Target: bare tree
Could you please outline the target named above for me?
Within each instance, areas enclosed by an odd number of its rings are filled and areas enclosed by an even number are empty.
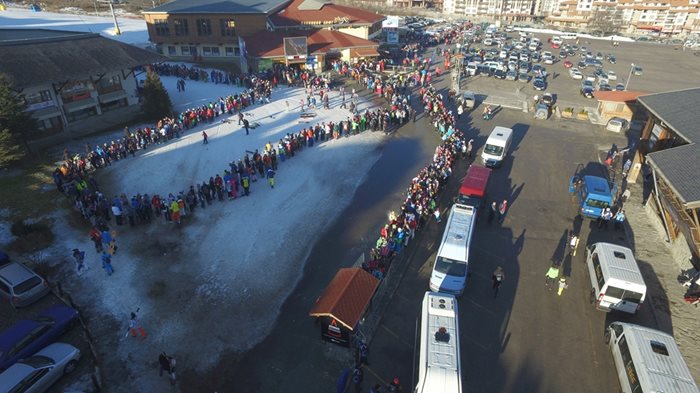
[[[598,7],[592,12],[588,26],[592,33],[598,32],[602,35],[610,35],[618,33],[623,25],[622,14],[621,10],[618,10],[614,8],[602,7]]]

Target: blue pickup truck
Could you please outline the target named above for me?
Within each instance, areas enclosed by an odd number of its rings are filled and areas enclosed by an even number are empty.
[[[608,180],[602,177],[589,175],[574,175],[569,182],[569,192],[575,195],[579,209],[579,213],[584,217],[595,219],[600,217],[602,212],[605,208],[612,207],[614,203],[614,196],[616,193],[616,186],[610,187]]]

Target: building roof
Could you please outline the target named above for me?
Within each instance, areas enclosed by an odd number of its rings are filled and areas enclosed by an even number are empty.
[[[700,208],[700,145],[694,144],[685,145],[650,153],[646,156],[647,162],[654,168],[656,172],[671,188],[688,209]]]
[[[59,82],[85,78],[90,75],[117,71],[155,62],[166,61],[166,58],[156,53],[106,38],[94,33],[63,32],[38,29],[14,30],[0,29],[0,50],[3,54],[0,58],[0,73],[4,73],[20,88],[46,83]]]
[[[596,99],[600,101],[621,102],[632,102],[637,100],[641,96],[645,95],[646,93],[639,92],[635,91],[597,91],[593,94]]]
[[[273,12],[288,2],[288,0],[175,0],[154,8],[144,11],[144,13],[191,14],[222,14],[226,13],[235,14],[265,14]]]
[[[320,317],[321,316],[329,316],[334,318],[348,329],[353,330],[356,326],[366,309],[376,289],[380,283],[378,279],[362,269],[358,268],[344,268],[339,270],[309,313],[310,316]]]
[[[664,123],[672,130],[684,139],[689,143],[700,143],[700,111],[698,111],[697,104],[700,100],[700,88],[692,88],[688,89],[646,95],[638,98],[638,102]]]
[[[345,25],[355,24],[354,25],[372,24],[384,20],[385,16],[361,9],[333,4],[327,1],[321,0],[293,0],[285,8],[270,16],[270,20],[276,27],[295,26],[302,24],[321,25],[330,25],[334,24]]]
[[[336,31],[323,29],[317,30],[303,30],[295,33],[270,31],[266,30],[256,33],[249,37],[245,38],[246,47],[250,56],[254,57],[265,58],[284,57],[283,37],[303,36],[307,36],[308,50],[308,55],[320,54],[324,54],[333,49],[340,50],[350,48],[377,48],[379,43]]]

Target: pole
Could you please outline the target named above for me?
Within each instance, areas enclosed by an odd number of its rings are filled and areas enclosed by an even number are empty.
[[[119,27],[118,22],[113,6],[113,1],[111,0],[108,3],[111,11],[114,23],[115,29],[115,35],[121,35],[121,32]]]
[[[631,78],[633,69],[634,69],[634,63],[631,63],[630,70],[628,77],[625,84],[625,90],[627,90],[629,82]]]
[[[95,15],[98,16],[99,16],[99,14],[97,6],[97,2],[96,0],[94,1]]]

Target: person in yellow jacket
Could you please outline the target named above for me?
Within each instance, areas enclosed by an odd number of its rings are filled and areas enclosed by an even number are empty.
[[[181,221],[180,216],[180,208],[178,202],[175,200],[173,200],[170,205],[171,213],[172,220],[178,224],[180,224]]]

